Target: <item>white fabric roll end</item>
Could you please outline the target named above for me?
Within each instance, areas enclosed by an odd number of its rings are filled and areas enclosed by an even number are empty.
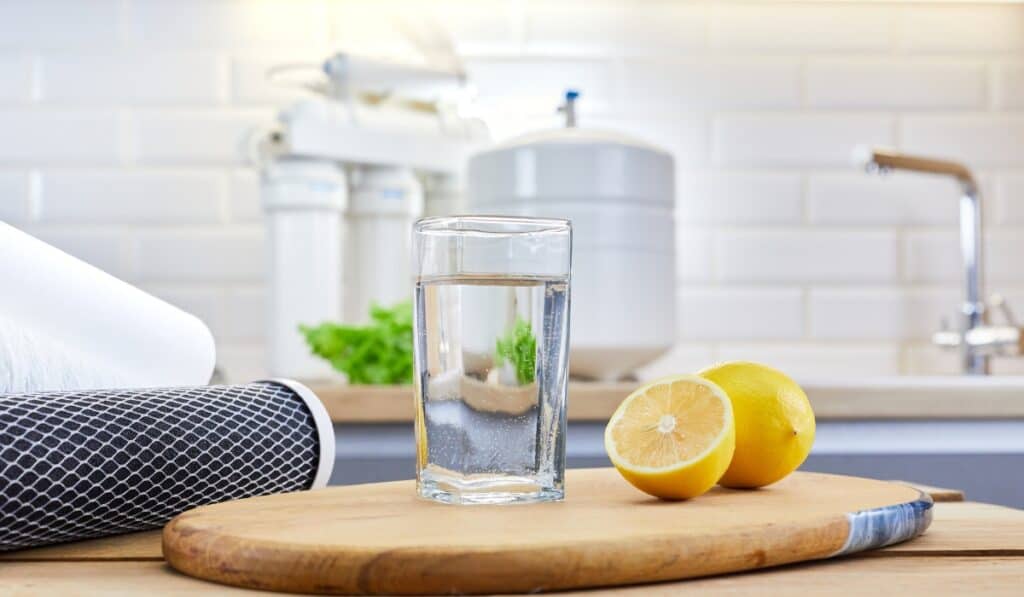
[[[274,378],[261,381],[282,385],[294,391],[304,402],[312,415],[317,430],[320,449],[318,467],[311,485],[310,489],[318,489],[326,487],[332,474],[335,460],[336,447],[333,423],[325,407],[313,391],[305,385],[293,380],[281,378]]]
[[[205,385],[210,381],[216,361],[214,339],[208,327],[201,320],[43,242],[0,221],[0,279],[11,281],[0,296],[0,391],[25,392]]]

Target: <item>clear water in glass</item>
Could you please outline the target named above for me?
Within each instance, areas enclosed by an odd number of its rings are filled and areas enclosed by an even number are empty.
[[[474,504],[514,503],[557,500],[563,498],[566,363],[568,335],[568,276],[534,276],[478,274],[453,274],[418,278],[415,288],[417,399],[416,425],[418,489],[421,496],[449,503]]]

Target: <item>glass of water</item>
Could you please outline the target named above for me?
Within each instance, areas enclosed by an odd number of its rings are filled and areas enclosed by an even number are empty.
[[[571,246],[571,228],[568,220],[486,216],[457,216],[423,218],[414,225],[415,329],[415,369],[417,465],[417,490],[422,497],[455,504],[502,504],[560,500],[564,497],[565,440]]]

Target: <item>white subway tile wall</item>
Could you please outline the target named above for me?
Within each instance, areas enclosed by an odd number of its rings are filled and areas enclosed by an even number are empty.
[[[31,99],[32,93],[33,61],[31,55],[22,53],[12,53],[0,55],[0,101],[7,103],[27,102]]]
[[[998,199],[997,220],[999,224],[1014,225],[1024,225],[1024,173],[1020,174],[1007,174],[1001,177],[998,189]]]
[[[0,171],[0,220],[14,225],[19,225],[28,221],[32,215],[29,197],[29,176],[26,171]]]
[[[613,55],[641,52],[670,53],[701,48],[706,44],[708,7],[702,2],[658,2],[650,8],[640,7],[635,3],[618,0],[567,0],[555,2],[543,0],[528,0],[525,4],[525,20],[523,42],[526,51],[532,54],[549,54],[553,53],[584,54],[601,53]]]
[[[977,60],[961,61],[950,59],[904,60],[897,62],[877,59],[813,59],[808,62],[806,73],[806,89],[808,105],[815,108],[883,110],[898,109],[920,110],[935,109],[984,109],[986,101],[987,77],[985,63]]]
[[[26,231],[47,243],[117,277],[124,279],[132,279],[131,262],[133,256],[130,247],[131,232],[124,230],[100,229],[87,229],[75,230],[27,227]]]
[[[19,107],[4,107],[0,113],[0,130],[5,131],[0,141],[0,162],[4,165],[107,165],[122,162],[124,157],[121,144],[123,123],[115,109],[72,109],[24,108]]]
[[[153,225],[157,226],[196,225],[218,225],[224,223],[225,180],[217,173],[201,169],[192,171],[176,169],[145,170],[141,169],[126,170],[72,169],[57,170],[45,169],[40,172],[40,200],[36,216],[39,222],[90,225]]]
[[[758,109],[793,108],[800,106],[800,61],[791,59],[747,59],[626,60],[622,66],[617,88],[624,103],[639,110],[658,110],[663,113],[682,112],[696,109],[713,110],[748,108]]]
[[[719,279],[723,282],[741,283],[752,281],[766,283],[812,283],[817,282],[847,284],[874,282],[898,282],[899,273],[897,233],[889,230],[846,229],[824,230],[817,228],[787,228],[783,229],[744,229],[722,230],[717,233],[716,260]]]
[[[1024,155],[1024,114],[1019,113],[991,113],[963,115],[951,113],[923,116],[908,116],[902,119],[900,133],[903,147],[909,151],[920,153],[927,152],[969,162],[980,167],[1012,167],[1020,164],[1020,156]]]
[[[678,201],[679,345],[646,374],[694,369],[715,359],[748,358],[768,361],[801,376],[956,373],[958,358],[928,345],[943,316],[954,316],[960,292],[956,186],[939,178],[899,174],[880,179],[859,173],[848,159],[853,145],[871,143],[965,160],[980,173],[984,194],[989,285],[1024,310],[1024,45],[1024,6],[1000,3],[727,1],[647,0],[443,0],[438,2],[334,0],[118,0],[83,2],[48,0],[0,5],[0,218],[206,319],[217,338],[221,364],[233,380],[262,376],[265,259],[258,175],[244,157],[251,129],[272,123],[278,108],[303,95],[267,84],[265,69],[283,62],[313,62],[338,49],[397,54],[409,49],[393,16],[433,18],[449,31],[479,91],[478,107],[499,138],[549,123],[564,87],[579,87],[582,124],[624,130],[672,150],[677,159]],[[997,373],[1024,373],[1024,360],[998,360]]]
[[[258,283],[264,280],[265,253],[262,230],[237,228],[230,230],[212,230],[184,229],[172,231],[148,230],[138,236],[136,246],[137,270],[135,274],[139,280],[167,282],[195,282],[218,283],[235,282]]]
[[[952,323],[956,309],[958,293],[952,290],[938,289],[896,289],[888,287],[862,287],[858,288],[820,288],[811,290],[808,306],[810,334],[814,339],[829,340],[900,340],[908,338],[927,338],[936,328],[936,324],[946,317]]]
[[[894,14],[884,7],[855,2],[839,5],[824,3],[792,2],[724,2],[715,4],[710,26],[711,44],[713,48],[759,52],[771,51],[780,52],[807,51],[813,52],[876,51],[887,49],[892,46]]]
[[[996,106],[1007,109],[1024,108],[1024,63],[1016,63],[996,64],[994,86],[995,100]]]
[[[802,220],[802,188],[800,175],[790,173],[748,171],[737,171],[711,173],[700,171],[679,174],[676,188],[687,200],[679,205],[677,219],[682,222],[697,224],[739,224],[750,225],[799,224]]]
[[[749,340],[797,339],[803,337],[803,292],[798,288],[725,287],[684,289],[680,293],[678,303],[680,311],[679,324],[679,336],[686,340]]]
[[[806,193],[809,223],[823,225],[913,226],[936,226],[953,227],[957,224],[959,185],[949,178],[901,172],[884,177],[870,177],[861,172],[824,172],[808,174]]]
[[[274,111],[248,108],[220,109],[210,110],[161,110],[147,109],[134,112],[132,144],[137,162],[149,164],[216,164],[229,165],[236,164],[245,156],[250,132],[260,126],[268,126],[274,122]]]
[[[850,113],[816,113],[809,111],[783,113],[763,113],[721,114],[714,117],[713,146],[713,157],[717,165],[723,167],[738,166],[794,167],[805,166],[816,167],[849,165],[851,148],[862,143],[892,147],[894,141],[893,118],[885,115]]]
[[[161,50],[151,53],[129,53],[113,48],[98,54],[72,50],[46,52],[40,56],[39,97],[40,103],[51,104],[85,105],[136,104],[177,106],[194,104],[203,105],[222,103],[226,98],[227,85],[223,58],[214,54],[208,54]]]
[[[551,97],[558,98],[568,86],[587,90],[594,103],[587,106],[588,112],[597,109],[607,113],[612,107],[611,73],[607,62],[601,60],[528,58],[492,59],[485,60],[471,60],[466,63],[468,75],[480,94],[482,107],[496,109],[519,110],[526,106],[531,112],[551,107]]]
[[[1009,52],[1024,50],[1024,25],[1019,6],[995,5],[980,7],[965,3],[925,4],[907,7],[900,20],[901,36],[897,43],[900,48],[909,52],[946,54],[956,52]]]

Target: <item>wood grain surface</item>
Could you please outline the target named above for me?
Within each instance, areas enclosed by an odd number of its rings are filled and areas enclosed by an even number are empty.
[[[728,595],[737,597],[754,596],[760,597],[833,596],[863,597],[884,596],[1020,596],[1024,580],[1024,560],[1015,558],[911,557],[873,558],[859,557],[796,565],[756,573],[692,580],[687,582],[617,588],[605,594],[632,597],[677,597],[681,595],[708,596]],[[559,595],[595,595],[592,591],[563,593]]]
[[[934,502],[961,502],[965,500],[965,495],[963,491],[955,489],[944,488],[916,483],[912,483],[900,480],[893,480],[892,483],[898,483],[912,486],[921,491],[928,494]]]
[[[883,555],[894,550],[918,551],[941,550],[953,553],[972,553],[990,550],[994,553],[1008,553],[1024,555],[1024,511],[987,504],[973,503],[957,504],[963,500],[963,493],[957,490],[900,481],[892,481],[910,486],[930,495],[935,502],[943,502],[944,506],[936,508],[935,521],[940,523],[938,532],[932,527],[926,536],[913,542],[893,546],[874,552]],[[46,561],[92,562],[109,561],[162,561],[162,530],[155,530],[0,553],[0,562],[7,561],[41,562]],[[1000,533],[984,533],[990,527],[999,527]]]
[[[968,400],[957,394],[931,395],[921,392],[869,392],[850,400],[848,390],[818,389],[809,388],[808,395],[818,420],[837,420],[992,419],[1024,418],[1024,401],[1014,392],[980,393]],[[412,387],[396,386],[368,386],[318,385],[314,383],[311,387],[324,404],[335,423],[382,423],[413,422]],[[568,420],[598,422],[606,421],[625,397],[640,384],[636,383],[608,383],[574,382],[569,384]]]
[[[661,596],[693,594],[706,595],[832,595],[853,596],[898,594],[1019,595],[1024,579],[1024,511],[1003,507],[969,502],[935,504],[934,522],[926,535],[910,543],[885,548],[869,554],[776,568],[749,573],[632,587],[620,587],[562,594],[595,596],[614,595]],[[105,596],[165,595],[199,597],[210,595],[265,595],[269,593],[229,587],[188,577],[159,562],[137,559],[159,550],[160,533],[155,531],[4,554],[1,559],[9,559],[20,554],[44,551],[54,561],[0,562],[0,594],[27,597],[56,595]],[[933,553],[923,554],[917,549],[928,543]],[[1011,555],[992,555],[997,550],[1005,551],[1011,546]],[[913,547],[918,553],[903,554],[902,549]]]
[[[866,554],[875,556],[888,555],[935,555],[1024,556],[1024,511],[990,504],[965,502],[935,505],[933,524],[925,535],[913,541],[891,546],[879,551]]]
[[[921,595],[1008,596],[1019,597],[1024,579],[1024,558],[1000,557],[989,558],[967,557],[924,556],[880,558],[855,557],[782,567],[758,572],[660,584],[558,593],[559,596],[600,596],[673,597],[681,595],[793,597],[803,595],[830,597],[836,596]],[[61,562],[57,563],[6,563],[0,573],[0,593],[19,597],[65,595],[116,597],[145,595],[199,597],[222,595],[268,596],[267,592],[237,588],[190,578],[159,562],[114,562],[99,564]]]
[[[416,499],[412,481],[362,485],[250,499],[198,508],[173,519],[163,530],[163,552],[171,566],[193,576],[239,586],[300,592],[377,593],[524,592],[671,580],[772,566],[830,556],[843,546],[849,532],[846,514],[915,501],[921,494],[911,487],[873,480],[800,472],[769,488],[749,492],[717,488],[703,497],[684,502],[661,502],[640,493],[621,480],[613,469],[569,470],[566,502],[510,507],[454,507]]]
[[[144,560],[163,561],[161,545],[161,530],[153,530],[60,544],[0,553],[0,562],[9,561],[95,561],[118,560]]]

